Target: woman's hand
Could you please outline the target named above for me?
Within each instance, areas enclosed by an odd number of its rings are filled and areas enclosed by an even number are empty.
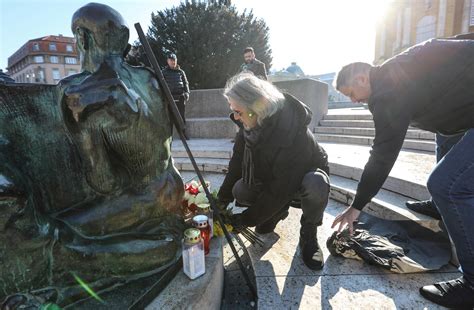
[[[349,228],[349,231],[352,236],[353,232],[353,223],[357,220],[359,216],[361,211],[354,208],[350,206],[350,207],[346,208],[346,210],[336,216],[332,225],[331,228],[334,228],[339,222],[338,232],[342,232],[341,231],[346,225],[347,224]]]

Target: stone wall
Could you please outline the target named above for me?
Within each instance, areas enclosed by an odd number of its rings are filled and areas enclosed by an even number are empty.
[[[230,111],[229,106],[222,94],[224,89],[209,89],[207,90],[191,90],[190,99],[186,107],[187,131],[188,135],[192,138],[232,138],[235,134],[235,126],[228,118]],[[328,108],[328,87],[326,83],[311,79],[298,79],[298,80],[275,82],[275,85],[280,89],[291,94],[309,106],[313,113],[313,118],[310,126],[311,130],[318,126],[319,122],[327,112]]]
[[[328,86],[326,83],[312,79],[305,78],[296,80],[275,82],[274,84],[281,90],[291,94],[309,106],[313,113],[312,121],[309,127],[314,133],[314,128],[318,126],[319,122],[328,112]]]

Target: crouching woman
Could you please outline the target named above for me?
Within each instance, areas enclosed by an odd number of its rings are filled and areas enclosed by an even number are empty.
[[[249,74],[240,74],[228,80],[224,93],[232,112],[230,117],[240,128],[235,140],[232,157],[229,164],[229,171],[218,194],[219,200],[227,205],[235,199],[238,204],[248,208],[242,213],[233,217],[234,224],[250,227],[256,226],[256,232],[262,234],[272,232],[280,220],[287,218],[290,206],[301,207],[302,211],[299,243],[304,263],[312,270],[322,269],[324,262],[322,251],[317,242],[317,227],[321,225],[324,211],[328,201],[329,189],[328,164],[326,151],[315,141],[313,134],[307,127],[311,119],[311,111],[307,106],[289,94],[283,94],[272,84]]]

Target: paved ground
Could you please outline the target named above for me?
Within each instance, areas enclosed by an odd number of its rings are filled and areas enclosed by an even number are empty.
[[[291,208],[289,217],[278,225],[274,233],[263,235],[264,247],[246,244],[255,269],[256,281],[259,294],[258,309],[423,309],[440,309],[436,305],[424,300],[418,293],[419,286],[458,277],[459,273],[453,266],[447,266],[437,272],[414,274],[394,274],[358,261],[330,256],[325,244],[333,230],[329,227],[334,217],[345,208],[342,204],[331,201],[326,209],[323,226],[319,230],[319,242],[323,249],[326,261],[322,271],[316,272],[307,269],[302,262],[297,244],[301,210]],[[256,305],[252,299],[227,245],[224,260],[226,271],[226,296],[222,309],[254,309]],[[206,174],[205,179],[211,181],[213,187],[217,190],[224,176],[216,174]],[[193,173],[184,172],[183,179],[192,179]]]

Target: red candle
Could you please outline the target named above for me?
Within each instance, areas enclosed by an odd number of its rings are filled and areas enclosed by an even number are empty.
[[[193,217],[193,226],[199,229],[201,233],[201,237],[204,243],[204,248],[206,256],[209,252],[210,234],[210,227],[208,223],[208,217],[204,215],[197,215]]]

